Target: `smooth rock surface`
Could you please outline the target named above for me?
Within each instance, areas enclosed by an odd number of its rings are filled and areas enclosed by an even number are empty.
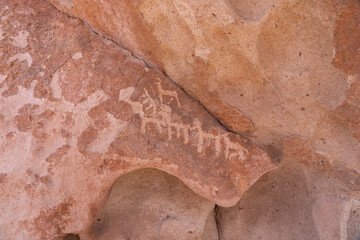
[[[211,202],[206,200],[195,194],[176,178],[158,170],[150,169],[144,169],[129,173],[121,177],[114,183],[108,200],[93,226],[93,233],[96,239],[102,240],[115,239],[169,239],[177,240],[186,239],[186,240],[202,238],[207,218],[213,210],[215,205]],[[205,235],[203,239],[209,239]],[[212,229],[216,229],[215,225]]]
[[[300,239],[310,239],[319,240],[332,239],[347,240],[345,239],[357,240],[360,235],[358,214],[359,194],[355,195],[348,195],[349,190],[342,181],[331,175],[324,175],[320,170],[312,168],[307,170],[298,162],[287,158],[280,164],[279,168],[263,176],[244,196],[237,205],[229,208],[222,208],[218,214],[220,234],[220,239],[228,240],[247,239],[251,240]]]

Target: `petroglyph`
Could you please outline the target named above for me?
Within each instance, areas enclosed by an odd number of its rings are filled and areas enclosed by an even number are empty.
[[[196,193],[219,205],[226,206],[234,205],[248,188],[264,173],[274,168],[266,154],[241,137],[227,131],[198,103],[184,92],[162,72],[136,57],[136,53],[128,51],[98,35],[92,33],[84,22],[70,18],[58,12],[49,4],[42,1],[0,0],[0,20],[7,19],[5,24],[0,24],[0,58],[5,61],[0,70],[0,187],[3,191],[0,195],[2,214],[0,221],[1,239],[59,239],[70,233],[79,233],[82,240],[90,237],[93,219],[105,200],[111,186],[120,176],[136,169],[155,168],[177,177]],[[190,23],[197,21],[198,13],[194,10]],[[187,6],[179,6],[186,18]],[[9,11],[4,12],[6,4],[10,6]],[[201,35],[197,47],[201,48]],[[178,15],[175,20],[181,20]]]
[[[119,100],[127,102],[131,105],[133,113],[139,115],[141,119],[141,123],[140,130],[142,134],[146,134],[148,127],[154,126],[157,132],[160,134],[166,133],[168,141],[174,140],[174,137],[178,139],[183,138],[183,144],[190,144],[196,146],[197,151],[199,154],[204,152],[204,148],[209,145],[214,144],[215,148],[215,155],[218,156],[223,152],[226,159],[237,159],[244,160],[247,153],[247,150],[239,144],[232,142],[229,138],[227,133],[222,133],[218,131],[211,133],[204,131],[201,122],[195,118],[191,124],[186,124],[172,120],[172,109],[168,104],[173,100],[180,108],[180,104],[177,92],[167,90],[162,87],[159,79],[155,82],[158,92],[158,101],[150,95],[148,90],[144,89],[138,100],[133,102],[130,98],[135,89],[132,87],[120,90]],[[167,103],[164,103],[164,96],[170,97],[170,99]]]
[[[167,96],[170,97],[169,103],[173,100],[175,99],[178,107],[180,107],[180,101],[179,101],[177,93],[174,91],[164,90],[161,85],[160,80],[158,78],[156,83],[159,93],[160,102],[163,103],[163,96]]]

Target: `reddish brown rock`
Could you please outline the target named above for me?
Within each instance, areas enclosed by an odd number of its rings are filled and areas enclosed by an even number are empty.
[[[296,136],[288,137],[284,142],[284,155],[290,159],[294,159],[308,167],[318,169],[338,178],[345,182],[347,186],[351,188],[356,191],[360,191],[360,177],[359,173],[358,164],[354,167],[350,165],[350,164],[346,166],[342,165],[336,165],[327,157],[322,153],[313,149],[309,140],[305,138]]]
[[[343,131],[341,140],[335,137],[328,129],[339,130],[348,124],[342,113],[334,110],[343,104],[350,87],[358,79],[359,69],[358,49],[359,3],[355,0],[341,1],[337,0],[303,1],[280,0],[276,1],[218,0],[214,1],[204,0],[198,1],[178,0],[170,1],[146,0],[111,2],[111,6],[96,0],[91,0],[91,7],[80,0],[59,1],[48,0],[62,11],[85,21],[99,32],[115,41],[128,47],[148,62],[160,68],[189,94],[196,99],[225,126],[229,129],[247,137],[268,152],[274,161],[281,161],[283,149],[283,142],[286,137],[293,135],[303,136],[319,144],[318,148],[339,165],[346,165],[350,160],[352,167],[356,167],[360,153],[359,141],[355,138],[359,127],[352,120],[349,124],[351,131]],[[125,32],[130,32],[139,39],[146,39],[147,43],[134,42],[120,36]],[[122,17],[126,15],[137,16],[135,21],[131,21],[131,27]],[[113,14],[114,10],[122,11],[123,15]],[[320,144],[322,138],[327,140],[327,144]],[[139,32],[145,25],[148,30]],[[97,24],[109,21],[109,25]],[[98,8],[101,14],[94,14]],[[154,46],[149,42],[157,42]]]
[[[337,106],[336,112],[340,113],[345,119],[348,125],[351,129],[353,133],[353,136],[360,140],[360,86],[360,81],[359,81],[352,83],[352,84],[346,93],[346,98],[344,102],[338,108]]]
[[[341,69],[345,72],[353,75],[360,74],[360,1],[349,1],[344,1],[343,6],[338,10],[338,14],[336,19],[334,35],[335,39],[335,46],[336,54],[333,60],[333,65]]]
[[[229,208],[221,208],[217,216],[219,225],[221,239],[230,240],[244,239],[257,240],[262,239],[266,240],[279,239],[312,239],[316,240],[337,239],[351,240],[356,239],[360,236],[358,211],[359,205],[359,194],[349,195],[346,185],[333,174],[326,174],[322,171],[314,168],[305,168],[302,164],[286,157],[276,170],[270,172],[259,179],[243,197],[237,205]]]
[[[0,195],[2,216],[0,220],[0,238],[23,239],[56,239],[72,232],[87,238],[91,226],[115,180],[123,174],[139,168],[157,168],[177,177],[196,193],[222,206],[234,205],[243,194],[262,174],[275,168],[266,153],[235,133],[227,131],[195,100],[190,97],[159,71],[149,68],[130,53],[104,38],[93,33],[80,21],[61,14],[46,2],[38,1],[1,1],[0,5],[2,38],[0,44],[1,79],[0,88],[1,135],[0,158],[1,174]]]
[[[81,232],[83,239],[97,214],[112,183],[125,172],[142,167],[159,168],[177,177],[198,194],[223,205],[233,205],[260,174],[274,167],[265,156],[260,162],[254,158],[263,153],[235,133],[245,137],[266,151],[280,169],[269,174],[248,191],[244,199],[230,209],[217,208],[216,213],[210,213],[204,229],[204,238],[253,239],[355,239],[359,238],[358,213],[360,165],[359,116],[359,0],[323,0],[317,1],[265,0],[173,0],[169,1],[149,0],[48,0],[59,12],[42,2],[3,1],[0,18],[0,122],[1,152],[1,160],[0,184],[6,203],[2,207],[6,219],[1,227],[14,238],[27,239],[34,229],[49,237]],[[12,199],[20,199],[22,204],[33,207],[13,216],[19,212]],[[246,150],[242,162],[231,149],[240,146]],[[236,208],[244,204],[248,206],[246,211]],[[203,224],[204,213],[197,223]],[[16,230],[11,223],[22,225]],[[23,191],[8,191],[9,187]],[[105,37],[97,36],[89,32],[96,32]],[[117,44],[131,51],[122,50]]]
[[[112,187],[110,196],[101,212],[97,217],[92,229],[92,233],[97,240],[118,239],[172,239],[177,240],[184,239],[188,240],[193,239],[201,239],[208,240],[204,234],[205,223],[208,217],[214,208],[214,204],[206,200],[195,194],[176,178],[165,173],[154,169],[143,169],[125,175],[116,181]],[[216,230],[216,226],[212,228]]]

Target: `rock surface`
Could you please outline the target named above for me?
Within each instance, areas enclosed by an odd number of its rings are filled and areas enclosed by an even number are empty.
[[[349,195],[350,190],[344,186],[343,182],[335,176],[322,174],[321,170],[313,168],[305,169],[299,162],[288,159],[282,162],[277,169],[263,176],[244,196],[237,205],[229,208],[222,208],[218,214],[220,225],[220,239],[230,240],[241,239],[306,239],[323,240],[327,239],[352,240],[357,240],[360,235],[358,227],[359,218],[356,216],[359,203],[359,193]]]
[[[164,239],[201,239],[207,219],[210,214],[213,210],[215,204],[202,198],[195,194],[176,178],[158,170],[150,169],[143,169],[122,176],[113,186],[108,200],[93,227],[93,233],[96,239],[103,240],[113,239],[114,235],[119,239]]]
[[[158,239],[232,239],[276,240],[281,239],[322,239],[359,240],[360,233],[360,2],[356,0],[253,0],[130,0],[37,0],[25,1],[1,0],[0,8],[0,208],[3,214],[0,220],[0,239],[77,239],[99,239],[103,238]],[[177,218],[183,220],[161,232],[156,230],[165,212],[176,213]],[[110,214],[106,224],[116,227],[117,219],[128,221],[126,229],[111,227],[97,235],[95,230],[102,227],[96,218]],[[177,178],[152,170],[135,171],[121,178],[117,186],[113,184],[121,175],[140,168],[158,168]],[[192,217],[195,229],[191,237],[186,232]],[[140,231],[134,219],[141,219],[146,230]],[[159,197],[144,186],[158,186]],[[149,206],[138,202],[140,198],[151,199]],[[105,204],[112,185],[115,192]],[[214,203],[231,208],[214,207]],[[182,181],[192,192],[176,181]],[[177,201],[169,200],[176,195]]]
[[[177,177],[198,194],[222,206],[234,205],[246,190],[263,174],[275,167],[266,153],[238,135],[227,131],[196,101],[190,97],[159,71],[150,69],[142,62],[112,42],[91,32],[81,21],[64,16],[44,1],[2,1],[0,9],[2,18],[1,61],[1,140],[1,208],[3,215],[0,221],[2,239],[57,239],[67,233],[79,233],[81,237],[89,237],[90,226],[105,200],[110,187],[119,176],[135,169],[152,167],[163,170]]]
[[[203,0],[199,1],[181,0],[168,1],[148,0],[125,1],[71,0],[66,1],[48,0],[62,11],[85,21],[97,31],[129,49],[152,65],[161,69],[188,93],[197,100],[226,127],[246,137],[267,151],[275,162],[282,159],[284,140],[293,135],[305,137],[316,151],[324,153],[333,167],[344,172],[355,172],[358,179],[360,171],[359,117],[360,31],[360,2],[356,0],[332,0],[310,1],[281,0],[261,1]]]

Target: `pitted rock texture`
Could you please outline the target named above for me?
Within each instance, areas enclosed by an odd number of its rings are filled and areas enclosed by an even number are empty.
[[[0,164],[1,168],[0,195],[2,216],[0,220],[0,239],[56,239],[70,233],[78,234],[82,237],[91,239],[91,226],[103,204],[112,184],[121,175],[133,170],[143,168],[157,168],[176,176],[196,193],[222,206],[234,205],[248,188],[264,173],[275,168],[267,154],[240,136],[225,129],[196,101],[190,97],[159,71],[149,68],[141,61],[133,57],[130,53],[108,40],[91,32],[82,22],[60,13],[45,1],[0,1],[1,29],[0,55],[1,69],[0,97],[1,129]]]

